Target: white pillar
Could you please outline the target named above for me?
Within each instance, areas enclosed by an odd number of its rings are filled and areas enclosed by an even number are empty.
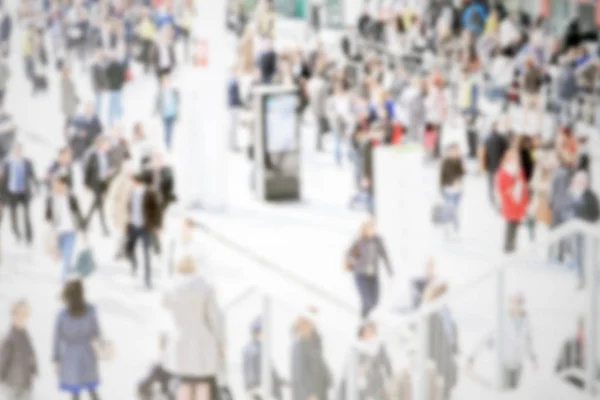
[[[227,183],[227,110],[226,87],[229,68],[228,61],[232,58],[227,56],[233,52],[225,25],[226,15],[226,2],[211,0],[196,0],[197,15],[193,27],[192,37],[205,42],[206,56],[206,64],[202,66],[195,65],[182,82],[182,92],[188,94],[183,101],[187,115],[183,117],[187,121],[185,146],[179,149],[185,165],[183,192],[184,202],[187,206],[216,210],[223,209],[226,205]]]
[[[585,324],[586,332],[586,353],[584,356],[586,361],[585,382],[586,392],[593,398],[597,394],[596,387],[596,381],[598,374],[597,368],[598,330],[598,286],[598,248],[597,250],[598,241],[595,237],[588,235],[584,237],[585,255],[585,263],[583,267],[585,269],[585,273],[587,312]]]
[[[271,397],[273,384],[272,379],[272,358],[273,340],[274,338],[272,334],[272,301],[269,295],[265,294],[263,300],[262,328],[261,349],[261,383],[260,387],[262,395],[262,399],[268,399]]]

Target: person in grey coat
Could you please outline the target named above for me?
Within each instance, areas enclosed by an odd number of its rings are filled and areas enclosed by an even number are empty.
[[[9,400],[30,400],[34,378],[37,374],[37,364],[35,352],[25,325],[30,315],[30,307],[26,300],[19,300],[12,306],[11,311],[12,325],[8,333],[0,343],[0,382],[4,387],[4,391],[0,390],[3,395],[2,399]]]
[[[100,400],[96,391],[100,382],[97,356],[94,348],[99,342],[101,333],[95,308],[85,301],[83,283],[79,280],[71,280],[65,284],[62,297],[66,307],[60,311],[57,317],[55,328],[53,346],[53,358],[59,379],[60,390],[71,394],[73,400],[79,400],[82,391],[87,390],[91,400]]]
[[[309,318],[302,316],[296,322],[293,329],[294,335],[294,339],[292,350],[291,365],[292,363],[291,374],[292,400],[327,400],[332,381],[331,374],[324,360],[321,338]]]
[[[361,300],[361,316],[365,319],[378,304],[380,295],[379,272],[379,261],[383,259],[389,275],[393,276],[394,273],[389,260],[385,246],[382,240],[376,233],[375,221],[372,218],[362,224],[361,229],[360,236],[352,245],[347,255],[347,261],[346,268],[354,273],[357,286]]]
[[[243,351],[243,370],[244,384],[246,391],[250,394],[250,398],[256,400],[263,399],[260,395],[261,383],[262,343],[262,321],[259,319],[253,322],[251,329],[252,339],[245,347]],[[282,391],[283,381],[273,368],[272,375],[272,390],[271,394],[273,399],[278,400],[282,400]]]
[[[61,86],[61,110],[65,119],[65,133],[73,118],[76,114],[79,103],[79,98],[76,91],[74,83],[71,77],[70,70],[67,66],[64,66],[62,71]]]
[[[451,399],[451,394],[458,381],[458,368],[456,357],[459,350],[458,343],[458,330],[449,310],[445,306],[436,312],[431,314],[429,318],[429,332],[428,359],[434,363],[435,367],[436,375],[444,379],[444,399]],[[445,295],[447,291],[447,285],[443,283],[438,283],[434,282],[427,287],[424,294],[423,299],[423,304],[430,304]]]
[[[574,172],[567,160],[561,159],[560,165],[555,171],[551,183],[551,187],[549,197],[549,205],[552,212],[552,220],[551,227],[556,228],[566,222],[574,216],[571,198],[569,191],[571,180]],[[565,255],[570,243],[566,241],[562,241],[557,244],[558,249],[553,250],[553,254],[557,257],[558,261],[564,261]]]
[[[11,73],[8,63],[5,57],[0,57],[0,106],[3,104],[6,93],[7,87]]]
[[[371,322],[367,322],[360,327],[358,335],[360,340],[357,346],[353,350],[357,365],[356,386],[358,390],[358,400],[381,399],[386,399],[386,389],[392,378],[392,367],[390,358],[381,340],[378,339],[377,328],[375,324]],[[340,387],[339,399],[343,400],[347,398],[347,380],[345,380]],[[348,373],[344,376],[348,377]]]

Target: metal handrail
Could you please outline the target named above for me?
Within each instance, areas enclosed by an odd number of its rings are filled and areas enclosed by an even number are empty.
[[[407,315],[399,315],[389,311],[379,309],[375,311],[377,319],[385,324],[388,321],[392,321],[399,326],[404,326],[417,323],[424,317],[438,311],[457,299],[462,298],[481,283],[487,280],[502,271],[515,268],[522,268],[522,265],[518,262],[525,254],[529,254],[541,248],[546,248],[557,242],[575,234],[583,234],[600,239],[600,226],[589,223],[580,220],[576,220],[565,224],[554,230],[545,239],[529,245],[524,249],[518,252],[512,254],[502,255],[500,260],[495,267],[480,274],[471,281],[461,286],[429,304],[424,304],[418,309]]]

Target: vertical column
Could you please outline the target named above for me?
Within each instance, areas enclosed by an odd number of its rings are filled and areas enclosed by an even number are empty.
[[[592,398],[596,393],[596,377],[598,376],[597,365],[597,359],[598,339],[597,335],[598,329],[598,289],[600,289],[598,282],[598,249],[596,248],[598,241],[596,237],[588,234],[585,238],[585,264],[586,272],[585,281],[587,286],[586,291],[587,313],[585,326],[586,328],[586,345],[585,349],[586,381],[585,388]]]
[[[429,400],[431,395],[431,383],[436,379],[432,379],[429,355],[430,352],[429,347],[430,332],[429,315],[424,313],[420,318],[418,324],[418,335],[417,358],[417,379],[415,391],[415,400]]]
[[[263,399],[269,399],[272,391],[272,364],[271,366],[272,358],[271,354],[272,352],[272,342],[273,338],[272,331],[272,306],[270,297],[265,293],[263,300],[262,327],[261,360],[260,359],[261,365],[261,390]]]
[[[345,400],[358,400],[358,356],[357,351],[353,346],[350,353],[349,365],[345,379],[346,389]]]
[[[227,122],[226,83],[230,56],[234,51],[225,27],[226,15],[226,1],[196,0],[197,15],[193,27],[192,38],[198,42],[195,50],[203,52],[201,56],[197,57],[195,65],[183,82],[183,91],[190,95],[182,101],[189,102],[185,108],[188,115],[183,117],[188,120],[185,145],[181,150],[181,155],[184,159],[178,161],[186,163],[184,202],[193,207],[198,206],[209,209],[221,209],[225,207],[227,187],[226,181],[227,173]]]
[[[496,321],[496,351],[497,363],[496,367],[497,381],[497,387],[501,390],[505,390],[504,368],[503,363],[505,343],[504,330],[506,316],[505,307],[505,292],[506,272],[505,268],[502,268],[498,271],[496,287],[496,293],[497,301],[496,310],[497,314]]]

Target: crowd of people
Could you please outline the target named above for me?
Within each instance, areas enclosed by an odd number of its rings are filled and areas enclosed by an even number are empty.
[[[239,130],[252,124],[252,88],[257,85],[294,85],[299,89],[300,113],[315,126],[317,152],[325,152],[331,135],[334,161],[342,168],[348,165],[356,188],[348,206],[375,214],[373,152],[377,146],[419,143],[424,151],[424,168],[439,164],[439,201],[432,210],[434,224],[443,225],[449,239],[460,237],[462,200],[468,169],[464,158],[473,158],[488,176],[490,205],[506,221],[505,252],[516,251],[519,227],[525,225],[533,238],[539,225],[554,229],[576,218],[595,224],[600,218],[599,200],[590,187],[589,141],[576,121],[600,122],[588,103],[589,93],[600,95],[600,64],[596,38],[580,31],[575,20],[562,38],[554,36],[543,17],[532,20],[481,0],[465,0],[461,9],[444,0],[436,0],[422,12],[410,8],[365,10],[357,22],[343,33],[337,56],[319,40],[323,3],[312,2],[313,44],[283,49],[276,46],[274,1],[260,1],[251,19],[240,3],[227,21],[238,35],[236,61],[227,87],[231,146],[237,147]],[[189,61],[195,11],[193,1],[76,0],[21,2],[17,14],[0,7],[0,155],[3,159],[0,204],[9,208],[14,239],[31,249],[38,231],[29,210],[38,193],[44,193],[48,256],[61,262],[64,307],[56,317],[52,356],[61,390],[78,400],[85,391],[94,400],[100,399],[99,361],[113,359],[113,344],[103,339],[98,310],[86,299],[83,278],[93,272],[94,259],[75,253],[77,241],[89,242],[96,213],[102,235],[115,239],[114,259],[128,261],[134,277],[138,271],[138,243],[142,247],[145,289],[154,289],[153,255],[166,253],[163,226],[170,207],[177,201],[174,170],[170,163],[181,100],[172,78],[178,67]],[[139,399],[153,399],[156,394],[176,400],[212,400],[232,395],[219,384],[227,353],[223,316],[213,285],[202,269],[206,260],[194,239],[195,221],[185,216],[169,250],[169,285],[162,295],[164,311],[172,317],[178,334],[158,337],[160,355],[136,388]],[[412,399],[411,371],[394,371],[372,316],[380,301],[380,263],[392,277],[396,271],[372,218],[367,219],[345,254],[345,269],[354,276],[361,303],[361,324],[356,340],[358,385],[343,379],[338,388],[326,358],[316,309],[299,316],[293,326],[289,383],[272,371],[272,397],[279,400],[288,386],[293,400],[326,400],[334,393],[343,400],[350,386],[357,386],[360,399]],[[60,107],[64,123],[57,127],[65,143],[47,170],[25,155],[23,142],[15,140],[18,126],[4,107],[8,85],[14,72],[8,62],[11,52],[18,52],[34,97],[48,91],[49,73],[59,76]],[[0,379],[10,400],[31,398],[38,360],[26,325],[30,312],[28,300],[20,300],[11,307],[12,326],[0,350]],[[430,315],[429,359],[434,361],[433,375],[444,379],[438,398],[449,399],[459,379],[459,331],[449,308],[443,306]],[[129,132],[124,123],[123,89],[132,81],[134,64],[146,75],[154,74],[159,88],[154,99],[148,99],[162,123],[162,145],[149,143],[146,120],[137,122]],[[512,299],[507,328],[511,351],[504,359],[506,388],[518,388],[525,355],[537,364],[522,295]],[[252,323],[251,338],[243,353],[243,376],[248,397],[265,398],[261,384],[262,320]],[[437,302],[449,288],[435,273],[435,260],[429,260],[424,276],[412,281],[412,309]],[[583,235],[560,242],[549,256],[553,260],[577,266],[581,288],[585,285]],[[558,370],[585,365],[579,337],[572,353],[560,359]],[[89,77],[94,98],[84,101],[72,75],[80,70]],[[526,127],[514,123],[511,111],[522,110],[524,121],[536,120]],[[502,110],[491,118],[482,108],[487,101]],[[20,30],[21,47],[11,46],[14,27]],[[454,136],[456,130],[466,139],[466,149]],[[92,198],[90,209],[83,209],[86,194]]]

